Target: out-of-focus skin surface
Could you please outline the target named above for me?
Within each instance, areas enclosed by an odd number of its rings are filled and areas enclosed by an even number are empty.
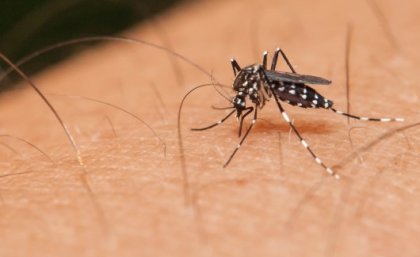
[[[234,81],[229,59],[234,55],[242,66],[261,61],[262,50],[274,51],[277,46],[284,48],[298,72],[325,77],[333,81],[332,85],[315,87],[326,97],[333,100],[336,108],[346,110],[345,69],[345,46],[348,23],[353,27],[350,60],[350,103],[352,113],[367,116],[393,116],[406,118],[406,122],[397,124],[350,121],[329,111],[293,108],[285,105],[296,126],[317,154],[344,177],[339,182],[326,175],[289,131],[272,101],[259,113],[260,120],[230,165],[223,170],[223,164],[237,144],[237,123],[233,118],[222,126],[203,132],[191,132],[188,128],[205,126],[225,116],[225,112],[211,109],[211,105],[223,107],[230,105],[210,87],[195,92],[186,100],[181,122],[189,190],[185,194],[176,129],[177,113],[181,98],[193,86],[210,82],[210,78],[181,60],[177,60],[182,77],[177,80],[168,55],[149,47],[122,43],[110,43],[82,54],[35,77],[34,81],[48,97],[62,117],[78,144],[84,164],[82,169],[57,120],[29,86],[0,95],[0,134],[9,134],[29,141],[49,155],[54,164],[33,148],[14,138],[2,137],[0,148],[0,256],[414,256],[419,253],[420,187],[419,172],[420,128],[416,127],[398,132],[391,131],[418,122],[420,43],[420,2],[416,1],[342,1],[284,1],[201,1],[179,7],[157,18],[175,50],[210,71],[219,82],[229,85]],[[83,96],[115,104],[136,114],[151,126],[166,144],[166,157],[161,143],[145,125],[120,111],[102,104],[64,95]],[[149,24],[134,28],[127,35],[161,44],[156,27]],[[279,60],[278,69],[286,70],[284,63]]]

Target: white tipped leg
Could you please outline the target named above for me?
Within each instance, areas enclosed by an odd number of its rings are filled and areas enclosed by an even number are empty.
[[[265,51],[263,53],[263,67],[265,71],[267,68],[267,57],[268,53],[269,52]]]
[[[325,165],[319,157],[317,157],[310,147],[306,140],[304,140],[296,128],[291,121],[290,118],[286,112],[285,112],[278,99],[275,97],[277,105],[278,105],[280,111],[283,118],[289,125],[294,132],[298,137],[299,138],[302,145],[311,155],[314,159],[315,162],[323,167],[326,172],[331,176],[333,176],[336,180],[340,179],[340,176],[336,173],[329,167]]]
[[[331,108],[332,111],[338,114],[351,118],[363,121],[367,121],[384,122],[404,122],[404,119],[402,118],[377,118],[363,117],[350,114]]]
[[[254,112],[254,116],[252,121],[245,134],[242,138],[239,143],[234,150],[227,161],[226,162],[223,167],[225,167],[230,163],[233,158],[244,142],[251,130],[255,124],[257,119],[257,106],[255,106],[255,109],[251,107]]]
[[[210,129],[221,124],[229,118],[236,110],[231,111],[227,116],[226,116],[222,119],[215,123],[213,123],[213,124],[206,127],[200,128],[191,128],[192,131],[201,131],[205,130]]]

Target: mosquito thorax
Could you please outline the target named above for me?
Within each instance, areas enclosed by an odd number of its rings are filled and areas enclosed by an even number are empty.
[[[260,72],[262,68],[262,66],[258,64],[254,64],[243,68],[237,75],[234,81],[233,85],[233,89],[238,92],[243,91],[247,88],[249,88],[253,86],[255,82],[259,83],[261,81],[261,77]]]

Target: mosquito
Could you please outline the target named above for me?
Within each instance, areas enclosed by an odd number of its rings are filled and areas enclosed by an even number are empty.
[[[236,112],[236,117],[239,122],[239,138],[242,134],[243,121],[248,115],[253,114],[253,118],[248,128],[238,144],[226,162],[223,167],[226,167],[231,161],[242,145],[257,121],[257,116],[258,110],[261,110],[269,100],[273,97],[283,118],[298,137],[302,146],[310,153],[316,163],[322,166],[328,174],[340,180],[340,176],[322,161],[313,151],[294,125],[280,102],[285,102],[293,106],[304,108],[318,108],[329,109],[335,113],[355,119],[364,121],[387,122],[403,122],[404,118],[373,118],[357,116],[337,110],[333,106],[333,102],[320,94],[308,85],[329,85],[332,81],[316,76],[299,74],[295,70],[284,52],[278,47],[274,53],[270,69],[267,69],[267,50],[263,54],[262,64],[254,64],[241,68],[235,59],[231,59],[231,63],[235,77],[233,84],[233,89],[236,94],[232,99],[232,106],[225,109],[234,109],[223,118],[214,124],[201,128],[193,128],[192,131],[201,131],[213,128],[223,123]],[[275,71],[279,54],[279,52],[292,72]],[[246,102],[248,99],[252,104],[248,106]]]

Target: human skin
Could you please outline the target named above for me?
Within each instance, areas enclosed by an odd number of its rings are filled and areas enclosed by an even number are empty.
[[[146,46],[113,42],[86,52],[33,78],[60,114],[76,141],[80,152],[79,160],[61,127],[51,112],[29,86],[2,94],[0,101],[0,133],[14,136],[1,138],[0,219],[0,256],[329,256],[415,256],[420,250],[418,243],[420,213],[418,172],[420,131],[418,127],[396,130],[416,123],[419,93],[417,72],[420,55],[417,49],[420,39],[418,32],[420,3],[383,1],[376,3],[388,22],[367,1],[300,1],[285,0],[260,3],[252,1],[204,1],[181,6],[157,18],[175,50],[211,72],[218,82],[229,85],[234,81],[229,59],[234,55],[241,66],[261,61],[262,50],[273,52],[278,45],[285,50],[298,72],[325,77],[333,81],[332,86],[315,86],[318,91],[335,103],[336,108],[345,110],[347,104],[345,82],[345,54],[346,36],[350,23],[353,32],[350,47],[350,111],[355,114],[378,117],[404,117],[407,122],[395,124],[352,121],[326,110],[309,110],[285,106],[295,125],[319,157],[343,177],[338,181],[327,175],[299,143],[271,101],[258,113],[260,118],[241,149],[227,168],[222,166],[238,143],[237,131],[238,123],[232,118],[222,125],[204,132],[191,132],[189,128],[206,126],[222,118],[227,112],[210,109],[212,105],[224,108],[230,104],[209,87],[195,91],[185,102],[181,117],[182,153],[177,132],[177,115],[182,97],[194,86],[211,82],[211,78],[180,59],[169,59],[167,54]],[[160,142],[144,124],[117,109],[96,102],[69,96],[83,96],[114,104],[137,115],[151,126],[166,144],[166,155]],[[159,42],[155,26],[145,24],[128,31],[129,37]],[[25,139],[44,151],[50,160],[34,148],[13,137]],[[177,80],[174,71],[173,60],[183,76]],[[278,69],[286,70],[283,60],[279,60]],[[182,170],[181,156],[186,160]]]

